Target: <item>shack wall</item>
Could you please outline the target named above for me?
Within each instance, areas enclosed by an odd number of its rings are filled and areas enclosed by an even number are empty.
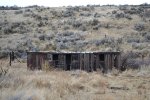
[[[72,70],[76,69],[85,70],[89,72],[90,71],[102,70],[103,72],[107,72],[111,71],[113,67],[120,69],[120,53],[118,52],[114,52],[116,53],[111,52],[89,53],[60,53],[42,52],[28,52],[27,55],[27,65],[28,69],[34,70],[35,69],[43,69],[43,66],[47,66],[56,68],[60,68],[64,70]]]

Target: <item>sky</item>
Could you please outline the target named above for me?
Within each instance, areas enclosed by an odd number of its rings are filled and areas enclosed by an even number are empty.
[[[87,4],[94,5],[94,4],[97,5],[99,4],[102,5],[112,4],[117,5],[122,5],[126,4],[131,5],[131,4],[136,5],[146,3],[150,4],[150,0],[0,0],[0,6],[13,6],[15,5],[23,7],[33,5],[45,6],[49,7],[53,7],[68,6],[72,6],[87,5]]]

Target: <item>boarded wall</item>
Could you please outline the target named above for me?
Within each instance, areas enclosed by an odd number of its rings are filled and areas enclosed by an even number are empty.
[[[89,71],[95,71],[99,69],[104,71],[105,72],[111,71],[113,67],[120,69],[120,52],[104,52],[86,53],[64,53],[46,52],[28,52],[27,55],[27,64],[28,68],[33,70],[36,69],[43,69],[43,66],[53,67],[56,68],[60,68],[64,70],[73,70],[77,69]]]

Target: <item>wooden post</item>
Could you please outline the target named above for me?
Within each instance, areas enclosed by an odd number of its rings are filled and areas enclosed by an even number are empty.
[[[121,65],[121,57],[119,53],[118,57],[117,61],[118,59],[118,68],[120,71],[121,67],[120,69]]]
[[[99,67],[99,54],[96,54],[96,71]]]
[[[64,53],[63,57],[64,65],[63,70],[66,70],[67,69],[66,62],[66,55]]]
[[[10,62],[9,63],[11,67],[12,56],[11,51],[9,54],[10,58]]]
[[[11,58],[13,62],[15,58],[13,50],[11,53]]]
[[[108,57],[106,53],[105,56],[105,63],[104,72],[107,72],[108,68]]]
[[[90,63],[91,61],[90,66],[92,72],[93,70],[93,64],[94,66],[93,61],[94,63],[93,58],[93,54],[94,53],[90,54]]]
[[[112,59],[111,57],[112,63],[112,69],[114,66],[114,54],[112,54]]]

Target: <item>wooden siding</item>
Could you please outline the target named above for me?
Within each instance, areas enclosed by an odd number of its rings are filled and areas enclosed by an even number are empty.
[[[113,67],[117,67],[115,68],[120,69],[120,52],[105,52],[87,53],[61,53],[43,52],[28,52],[27,55],[27,65],[28,69],[34,70],[35,69],[43,69],[43,66],[47,66],[56,68],[60,68],[64,70],[73,70],[77,69],[89,71],[95,71],[99,69],[104,71],[102,72],[107,72],[111,71]]]

